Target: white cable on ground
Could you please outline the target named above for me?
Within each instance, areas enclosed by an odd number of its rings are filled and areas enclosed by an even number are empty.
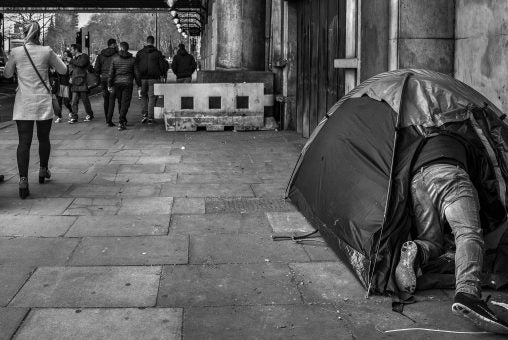
[[[444,333],[461,334],[492,334],[489,332],[484,331],[480,332],[459,331],[454,331],[437,329],[417,328],[407,328],[403,329],[396,329],[392,330],[382,331],[380,332],[386,333],[390,333],[408,331],[413,331],[417,330],[419,331],[438,332]]]

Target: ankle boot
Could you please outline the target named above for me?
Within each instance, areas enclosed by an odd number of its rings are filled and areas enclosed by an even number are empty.
[[[22,177],[20,178],[19,187],[19,195],[21,199],[25,199],[30,194],[29,189],[28,181],[27,177]]]
[[[51,173],[49,169],[46,167],[40,167],[39,172],[39,182],[40,184],[44,184],[45,183],[45,179],[49,179],[51,177]]]

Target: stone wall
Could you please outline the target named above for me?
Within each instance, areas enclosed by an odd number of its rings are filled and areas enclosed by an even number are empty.
[[[504,0],[456,0],[456,22],[455,77],[473,87],[485,96],[505,112],[508,112],[508,49],[508,1]]]
[[[454,47],[455,41],[454,36],[455,0],[400,0],[399,5],[399,41],[398,39],[399,68],[424,68],[448,74],[453,75],[454,65]]]

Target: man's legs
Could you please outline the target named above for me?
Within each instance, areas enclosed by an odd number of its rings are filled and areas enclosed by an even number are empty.
[[[76,120],[77,122],[78,116],[78,105],[80,96],[80,92],[71,92],[72,94],[72,101],[71,108],[72,106],[71,118],[72,120]]]
[[[148,79],[142,79],[141,91],[142,103],[142,115],[143,119],[147,118],[148,116],[148,105],[149,105],[148,101],[149,81]]]
[[[117,99],[118,93],[117,94],[118,91],[116,86],[114,86],[112,90],[112,93],[110,93],[109,100],[108,110],[106,118],[106,121],[109,126],[112,126],[113,122],[112,123],[115,105],[115,100]]]
[[[108,122],[108,117],[110,101],[110,93],[108,90],[108,81],[106,80],[102,80],[101,83],[101,87],[103,99],[104,103],[103,101],[104,113],[106,118],[106,122]]]
[[[80,94],[85,110],[85,111],[87,114],[87,116],[91,117],[93,120],[94,114],[92,110],[91,105],[87,91],[82,91],[84,92],[80,92]]]
[[[122,92],[121,97],[121,102],[120,123],[121,123],[125,124],[127,120],[126,119],[127,113],[130,106],[131,101],[132,97],[133,87],[132,85],[128,86],[123,86],[118,90]]]

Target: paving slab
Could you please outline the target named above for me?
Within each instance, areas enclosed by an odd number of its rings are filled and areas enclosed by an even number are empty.
[[[169,226],[170,214],[164,215],[155,215],[151,216],[131,215],[100,216],[79,216],[76,221],[65,235],[67,237],[103,236],[144,236],[167,235]]]
[[[0,308],[0,340],[9,340],[14,334],[25,317],[29,310],[26,308]]]
[[[70,191],[68,195],[72,197],[100,197],[98,198],[107,197],[117,197],[122,190],[124,185],[109,185],[87,184],[80,184],[78,185],[74,185]]]
[[[0,307],[6,306],[9,302],[15,295],[31,275],[35,268],[34,267],[15,265],[0,265]]]
[[[107,136],[103,133],[101,134],[102,138],[101,139],[97,139],[81,140],[75,139],[70,142],[63,143],[58,146],[58,149],[69,150],[77,150],[82,149],[86,150],[95,149],[102,149],[106,150],[119,149],[124,146],[113,139],[109,140],[103,138]],[[78,154],[76,152],[75,156]]]
[[[275,184],[265,183],[255,184],[251,184],[251,185],[256,197],[265,198],[285,198],[285,191],[288,183],[280,184]]]
[[[301,244],[313,262],[319,262],[330,261],[334,262],[341,261],[338,257],[334,252],[326,243],[321,237],[317,238],[310,238],[302,241]]]
[[[159,289],[158,306],[184,307],[191,306],[218,306],[241,305],[292,304],[297,304],[301,303],[300,295],[287,265],[272,263],[264,263],[260,264],[208,265],[172,266],[164,266]]]
[[[253,197],[254,195],[249,184],[226,184],[228,183],[221,184],[213,183],[211,184],[163,184],[161,192],[161,195],[176,197]]]
[[[17,334],[16,339],[38,339],[42,340],[67,339],[116,339],[120,340],[129,339],[158,339],[181,340],[183,310],[171,308],[154,308],[136,309],[132,308],[112,309],[93,309],[89,308],[79,309],[65,309],[35,309],[30,312],[22,327]]]
[[[405,316],[391,311],[391,302],[381,303],[377,302],[361,305],[346,304],[339,307],[341,314],[350,324],[353,335],[358,339],[390,339],[394,338],[399,339],[498,339],[502,337],[491,334],[467,334],[439,332],[440,331],[463,332],[484,332],[466,320],[453,314],[451,310],[451,301],[425,301],[405,306],[404,311]],[[421,328],[429,330],[415,330],[415,328]]]
[[[298,212],[267,212],[266,215],[268,219],[274,233],[307,233],[312,232],[315,230],[308,222],[302,214]]]
[[[309,258],[302,247],[296,243],[288,242],[275,242],[269,236],[242,234],[234,235],[221,234],[221,235],[214,234],[212,235],[191,235],[190,248],[190,263],[195,264],[247,263],[280,262],[308,262]]]
[[[72,252],[76,247],[79,241],[78,239],[50,238],[31,238],[25,237],[23,238],[0,238],[0,265],[10,264],[8,265],[30,266],[53,265],[63,265],[69,258]]]
[[[167,264],[184,264],[188,263],[188,248],[189,240],[187,236],[183,235],[173,235],[171,236],[150,236],[128,237],[91,237],[84,238],[75,251],[69,263],[70,266],[111,265],[144,265]]]
[[[166,156],[170,156],[171,150],[170,148],[161,149],[157,148],[158,149],[128,149],[114,150],[107,152],[106,156],[124,156],[131,157],[136,156],[140,157],[143,156],[148,157],[155,156],[162,157]]]
[[[42,185],[38,184],[38,175],[31,178],[29,183],[30,193],[30,198],[34,199],[37,198],[63,197],[68,190],[70,189],[71,185],[70,183],[58,183],[51,180],[47,180],[46,184]],[[13,182],[0,185],[0,197],[9,197],[19,199],[19,183],[13,181]]]
[[[181,156],[145,156],[141,157],[137,160],[136,164],[164,164],[179,163],[181,160]]]
[[[144,174],[159,173],[163,173],[166,167],[166,164],[150,164],[140,165],[130,164],[128,165],[120,165],[118,168],[118,173],[121,174],[126,173],[124,174],[139,173]]]
[[[254,175],[250,175],[232,174],[216,172],[217,173],[202,173],[198,174],[186,173],[179,173],[178,179],[178,183],[188,184],[201,183],[233,183],[237,184],[246,183],[260,183],[262,180],[258,177]]]
[[[0,237],[10,236],[13,237],[56,237],[63,236],[76,220],[76,217],[62,216],[43,216],[31,215],[27,216],[21,215],[2,215],[0,221]]]
[[[161,270],[161,266],[139,266],[117,267],[39,267],[17,295],[11,302],[9,306],[18,307],[149,307],[155,305]]]
[[[52,157],[50,162],[53,164],[57,164],[61,167],[65,167],[73,169],[85,169],[97,164],[107,164],[111,161],[112,157],[84,157],[75,155],[74,157]]]
[[[298,284],[304,300],[307,303],[338,303],[346,301],[355,301],[356,303],[365,302],[366,291],[363,287],[346,266],[341,262],[313,262],[311,263],[291,263],[290,266],[295,274],[295,279]]]
[[[251,234],[261,234],[268,235],[271,231],[268,221],[264,213],[233,213],[231,214],[217,214],[195,215],[173,215],[171,219],[170,233],[178,233],[199,235],[206,234],[236,234],[240,233]]]
[[[173,197],[142,197],[140,198],[123,198],[118,214],[144,215],[165,214],[171,214],[172,210],[173,202]]]
[[[65,198],[57,198],[35,199],[29,198],[25,200],[2,198],[0,201],[0,214],[21,215],[48,215],[46,216],[55,215],[61,215],[71,203],[73,199]]]
[[[69,206],[64,212],[63,215],[69,215],[80,216],[78,215],[92,216],[115,215],[119,210],[122,204],[121,199],[112,197],[110,198],[75,198]]]
[[[119,184],[134,183],[132,184],[141,183],[149,184],[156,183],[167,183],[176,182],[176,173],[167,173],[149,174],[129,173],[131,174],[125,173],[117,174],[114,178],[114,182]]]
[[[174,204],[172,210],[172,214],[205,214],[205,202],[204,198],[195,198],[175,197]]]
[[[302,305],[290,305],[286,306],[244,306],[222,307],[196,307],[186,308],[184,319],[184,333],[185,339],[305,339],[352,339],[348,324],[343,320],[339,320],[335,309],[329,307]]]

